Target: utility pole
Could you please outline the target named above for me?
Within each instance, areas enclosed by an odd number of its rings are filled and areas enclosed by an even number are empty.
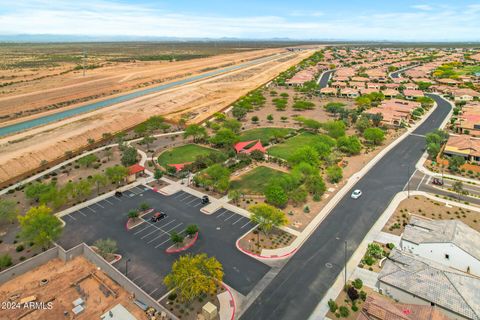
[[[125,276],[128,277],[128,262],[132,261],[131,260],[129,257],[127,260],[126,258],[125,265]]]
[[[410,173],[410,163],[408,166],[408,173],[407,178],[408,176],[407,189],[407,195],[409,196],[407,196],[409,199],[410,195],[410,176],[411,178]]]
[[[85,48],[83,51],[83,77],[85,77],[86,69],[86,64],[87,54]]]

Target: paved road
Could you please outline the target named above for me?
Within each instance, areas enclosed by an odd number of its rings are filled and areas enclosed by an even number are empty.
[[[320,89],[327,87],[329,79],[330,79],[330,75],[334,73],[336,71],[334,70],[329,70],[331,71],[326,71],[319,80],[318,85],[319,83]]]
[[[412,65],[414,66],[410,66],[399,70],[391,73],[390,76],[392,78],[400,78],[403,72],[407,71],[408,70],[417,66],[419,65]]]
[[[413,172],[416,163],[424,152],[425,144],[423,135],[438,127],[449,113],[451,105],[438,96],[431,96],[438,102],[438,107],[423,124],[382,158],[353,188],[363,189],[363,196],[357,200],[351,199],[348,195],[344,197],[268,286],[242,316],[241,320],[268,319],[308,319],[315,308],[332,285],[339,274],[342,270],[344,258],[344,239],[348,242],[347,257],[351,256],[368,232],[386,208],[395,194],[402,190]]]

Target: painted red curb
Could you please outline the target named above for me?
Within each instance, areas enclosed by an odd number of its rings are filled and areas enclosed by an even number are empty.
[[[188,249],[193,246],[196,242],[198,238],[198,232],[197,232],[194,237],[192,242],[189,244],[185,246],[180,248],[174,249],[167,248],[165,251],[165,252],[170,254],[171,253],[176,253],[187,250]]]
[[[241,251],[246,254],[255,258],[268,259],[280,259],[285,258],[294,254],[298,249],[298,247],[289,252],[279,256],[279,255],[264,256],[262,255],[253,253],[247,250],[240,247],[239,244],[241,238],[236,241],[236,245],[237,249]]]
[[[231,316],[231,320],[234,320],[235,317],[236,307],[235,301],[232,293],[228,287],[222,282],[222,286],[229,294],[231,299],[230,301],[230,305],[233,309],[232,315]]]

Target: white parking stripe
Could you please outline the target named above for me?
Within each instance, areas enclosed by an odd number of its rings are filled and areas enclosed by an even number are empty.
[[[103,200],[107,202],[112,205],[114,204],[107,199],[105,199]]]
[[[95,213],[96,211],[88,206],[86,208],[90,210]]]
[[[202,204],[201,200],[199,203],[193,206],[193,207],[197,207]]]
[[[161,234],[147,242],[148,243],[150,243],[161,237],[162,237],[169,234],[163,233]]]
[[[147,226],[140,230],[134,233],[134,235],[135,235],[150,227],[152,225],[147,225]]]
[[[169,233],[171,231],[175,229],[181,225],[183,225],[183,223],[181,223],[172,228],[166,231],[163,231]]]
[[[235,213],[231,213],[233,214],[223,221],[227,221],[236,215]]]
[[[149,293],[150,296],[159,289],[157,288],[155,289]]]
[[[169,241],[170,241],[170,238],[168,238],[168,239],[164,241],[156,246],[154,247],[157,248]]]
[[[174,222],[175,221],[177,220],[175,219],[173,219],[173,220],[165,224],[160,226],[159,228],[163,230],[162,228],[163,228],[168,225]]]
[[[174,199],[176,199],[185,194],[183,193],[185,192],[179,192],[175,197],[174,195]]]
[[[100,205],[97,201],[97,203],[94,203],[102,208],[104,208],[104,206]]]
[[[183,198],[179,199],[182,201],[186,200],[194,195],[188,194],[187,195],[187,196]]]
[[[73,216],[69,215],[67,216],[74,220],[76,220]]]
[[[121,202],[122,200],[120,198],[116,197],[111,197],[114,199]]]
[[[141,239],[143,239],[148,236],[158,231],[159,230],[155,230],[141,237]]]
[[[231,225],[235,225],[235,224],[240,221],[245,217],[242,216]]]
[[[229,211],[225,209],[224,210],[221,214],[220,214],[215,217],[218,218],[220,217],[227,212]]]
[[[77,212],[78,212],[84,216],[86,216],[86,214],[84,214],[81,210],[77,210]]]
[[[187,203],[186,204],[188,205],[193,202],[199,200],[201,199],[199,199],[195,197],[195,198]]]
[[[240,228],[242,229],[246,226],[252,222],[250,221],[249,221]]]

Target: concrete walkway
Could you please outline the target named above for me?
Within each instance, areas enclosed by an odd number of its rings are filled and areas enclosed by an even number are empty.
[[[377,283],[378,273],[365,269],[357,267],[354,272],[351,279],[355,279],[359,278],[362,280],[363,284],[364,285],[372,289],[377,290]]]
[[[381,231],[377,236],[375,240],[376,241],[385,244],[392,243],[397,247],[399,247],[401,238],[400,236],[395,235],[385,232]]]

